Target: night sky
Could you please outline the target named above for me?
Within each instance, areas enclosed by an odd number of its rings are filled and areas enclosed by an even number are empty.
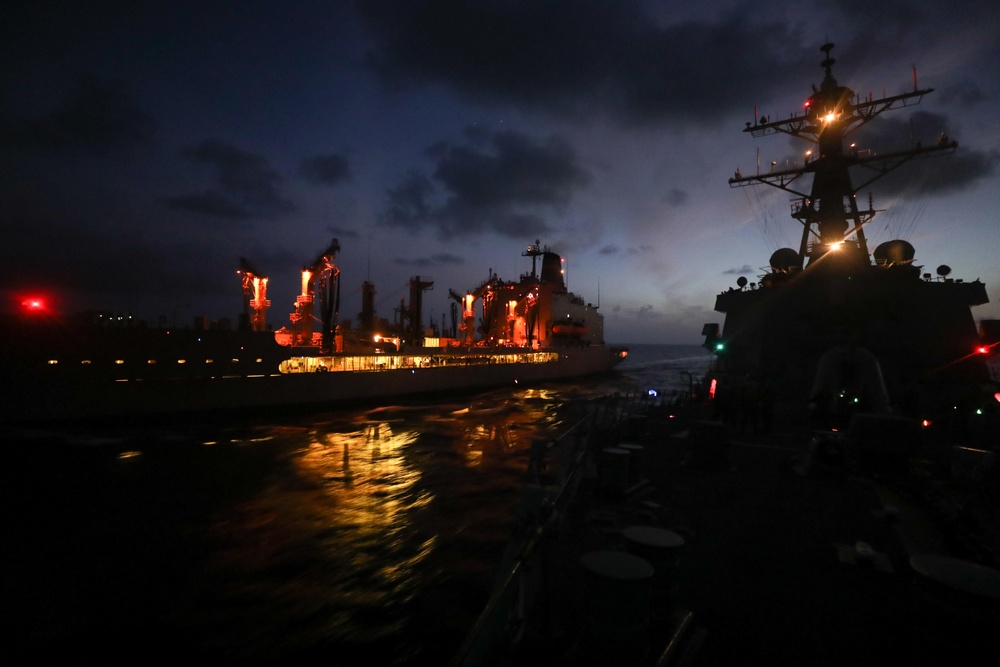
[[[609,343],[699,343],[703,323],[724,321],[713,309],[715,297],[743,275],[754,283],[777,247],[798,247],[800,225],[789,217],[789,194],[765,185],[732,189],[727,182],[737,168],[749,174],[760,164],[800,162],[809,145],[782,136],[754,139],[742,130],[755,113],[787,118],[823,80],[821,44],[834,42],[834,77],[860,94],[893,95],[919,87],[936,89],[919,105],[886,113],[857,136],[859,145],[883,152],[935,140],[943,130],[960,143],[957,153],[912,162],[872,186],[875,208],[886,209],[868,228],[870,247],[894,238],[908,238],[925,273],[948,264],[953,278],[984,281],[994,303],[973,310],[977,319],[1000,317],[1000,14],[988,0],[773,3],[708,0],[681,3],[586,0],[334,2],[177,1],[163,2],[7,2],[0,11],[0,285],[7,311],[32,294],[48,294],[59,313],[98,307],[146,319],[190,322],[195,315],[236,318],[243,305],[238,258],[246,257],[268,276],[273,328],[287,324],[303,269],[337,237],[343,292],[341,319],[357,319],[362,281],[375,283],[378,314],[391,320],[413,275],[435,283],[424,296],[425,316],[439,323],[449,307],[448,291],[472,290],[494,272],[511,281],[532,268],[523,252],[537,239],[566,258],[569,289],[602,308]]]

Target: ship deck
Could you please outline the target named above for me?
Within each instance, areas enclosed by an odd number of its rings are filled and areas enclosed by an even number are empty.
[[[958,465],[950,448],[937,443],[892,462],[846,459],[837,465],[822,465],[808,455],[809,427],[791,413],[776,416],[773,430],[754,432],[727,427],[720,438],[706,437],[694,420],[681,427],[677,422],[649,417],[640,431],[610,430],[590,443],[590,465],[547,550],[525,565],[524,572],[541,571],[544,582],[532,622],[516,654],[500,664],[606,664],[608,643],[622,642],[616,665],[728,665],[759,661],[777,665],[965,664],[996,650],[995,634],[1000,625],[1000,492],[992,456],[976,465]],[[672,589],[664,595],[653,585],[648,622],[641,626],[642,651],[635,653],[636,622],[613,618],[614,596],[595,604],[593,577],[581,564],[585,554],[636,552],[628,527],[652,526],[683,538],[678,561],[671,568]],[[610,484],[593,457],[603,447],[624,442],[638,444],[641,465],[626,487]],[[857,549],[860,542],[871,546],[871,555]]]

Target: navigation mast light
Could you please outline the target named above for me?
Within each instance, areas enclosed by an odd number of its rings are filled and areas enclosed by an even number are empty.
[[[50,308],[49,304],[44,296],[30,296],[21,301],[21,308],[24,313],[33,316],[48,313]]]

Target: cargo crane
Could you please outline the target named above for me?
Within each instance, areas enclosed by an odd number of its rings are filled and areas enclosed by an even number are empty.
[[[497,276],[490,270],[490,277],[476,289],[462,296],[453,290],[449,290],[449,295],[462,309],[462,318],[458,328],[463,334],[464,339],[461,344],[471,347],[475,342],[475,304],[480,299],[484,299],[484,317],[481,323],[480,332],[485,334],[488,329],[487,321],[492,319],[491,315],[492,295],[494,291],[494,284],[497,280]]]
[[[313,338],[314,304],[318,295],[320,308],[321,338],[320,347],[322,351],[328,352],[332,351],[339,310],[340,292],[340,272],[333,260],[340,248],[338,240],[334,238],[329,247],[320,254],[313,263],[301,270],[301,293],[296,297],[295,310],[290,316],[293,330],[292,339],[292,346],[313,346]]]
[[[542,291],[551,294],[562,294],[566,292],[562,275],[561,258],[537,241],[521,254],[532,259],[532,271],[521,276],[519,282],[504,282],[490,270],[490,277],[476,289],[462,296],[450,290],[449,295],[462,309],[462,318],[459,327],[464,336],[463,345],[474,345],[476,301],[482,300],[482,315],[478,329],[483,343],[533,347],[547,340],[551,332],[541,326],[545,317],[551,317],[551,308],[542,313],[540,309]],[[541,275],[538,270],[538,257],[542,258]]]
[[[265,331],[267,327],[266,318],[267,308],[271,306],[271,301],[266,298],[266,294],[268,278],[264,275],[245,258],[240,257],[240,266],[236,274],[241,275],[244,294],[244,318],[248,327],[253,331]]]
[[[463,333],[463,339],[460,344],[471,346],[473,342],[474,332],[474,297],[470,294],[464,296],[460,295],[453,290],[449,289],[449,296],[455,303],[451,305],[461,308],[462,312],[461,321],[456,328]]]

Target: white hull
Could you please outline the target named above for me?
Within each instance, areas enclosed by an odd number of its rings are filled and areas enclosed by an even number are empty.
[[[437,393],[482,390],[493,388],[523,386],[594,375],[610,371],[621,358],[604,345],[563,349],[555,363],[490,364],[373,371],[282,374],[257,374],[232,377],[196,377],[169,379],[139,379],[95,382],[53,377],[44,382],[23,383],[19,391],[4,403],[2,421],[8,423],[76,419],[140,418],[144,416],[223,411],[252,411],[297,406],[317,406],[333,410],[340,405],[390,398]]]

